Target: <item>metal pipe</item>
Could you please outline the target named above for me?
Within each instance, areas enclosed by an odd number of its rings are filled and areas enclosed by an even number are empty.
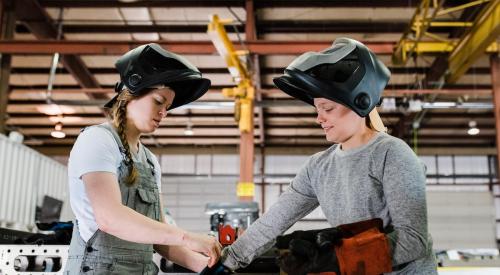
[[[47,89],[46,96],[46,100],[47,104],[53,104],[52,97],[53,84],[55,79],[55,76],[60,56],[58,52],[56,52],[53,56],[51,65],[50,70]],[[57,40],[60,40],[62,36],[62,29],[63,9],[61,8],[60,7],[59,12],[58,21]],[[62,111],[59,107],[59,111],[62,115]]]

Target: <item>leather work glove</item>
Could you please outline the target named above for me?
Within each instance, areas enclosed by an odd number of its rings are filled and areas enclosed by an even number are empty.
[[[289,245],[292,240],[296,239],[300,239],[308,241],[312,243],[314,243],[317,235],[321,230],[306,230],[308,231],[297,230],[290,234],[285,235],[277,237],[275,247],[279,249],[289,249]]]
[[[233,272],[228,268],[223,265],[220,260],[215,264],[215,265],[210,268],[211,267],[206,267],[198,274],[203,275],[221,275],[232,274]]]
[[[340,245],[344,236],[343,232],[340,228],[336,227],[332,227],[334,228],[327,228],[319,231],[317,235],[315,240],[316,244],[320,250],[321,251],[329,249],[333,249],[334,244],[335,245]]]
[[[279,264],[282,270],[291,275],[303,275],[309,273],[331,272],[335,272],[336,274],[340,274],[339,266],[333,246],[331,247],[326,247],[322,249],[315,243],[300,239],[295,239],[290,242],[289,250],[279,257]]]
[[[297,231],[287,235],[278,237],[276,243],[276,247],[280,249],[289,249],[278,258],[278,263],[283,271],[291,275],[300,275],[309,273],[330,272],[335,272],[340,275],[337,258],[335,254],[334,245],[341,243],[342,234],[341,230],[336,227],[319,230]]]

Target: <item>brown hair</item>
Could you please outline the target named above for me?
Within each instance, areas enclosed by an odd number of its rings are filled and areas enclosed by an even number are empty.
[[[128,174],[125,180],[125,184],[130,187],[134,184],[138,176],[138,171],[134,165],[129,145],[126,136],[127,127],[126,129],[127,121],[126,112],[128,103],[133,99],[137,97],[131,94],[129,90],[123,90],[119,95],[116,102],[113,105],[110,111],[113,126],[117,129],[118,136],[119,136],[124,148],[125,162],[128,168]]]

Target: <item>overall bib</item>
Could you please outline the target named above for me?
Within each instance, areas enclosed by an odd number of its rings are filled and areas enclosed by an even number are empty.
[[[69,254],[64,274],[157,274],[159,270],[152,260],[153,252],[153,245],[149,244],[143,244],[126,241],[106,233],[98,229],[86,243],[81,237],[78,226],[78,222],[76,220],[69,250]],[[138,176],[134,185],[130,187],[125,185],[125,177],[129,174],[125,162],[125,153],[118,170],[118,179],[122,200],[122,204],[149,218],[159,221],[161,213],[159,199],[159,192],[155,177],[154,163],[151,160],[153,157],[152,153],[140,144],[137,160],[141,159],[140,154],[145,159],[147,163],[138,162],[134,160],[134,164],[138,172]],[[121,152],[125,152],[123,146],[117,133],[110,124],[102,124],[93,127],[101,127],[111,132],[116,141],[119,146]]]

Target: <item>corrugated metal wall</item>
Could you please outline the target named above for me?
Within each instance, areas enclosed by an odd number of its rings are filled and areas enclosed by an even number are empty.
[[[64,203],[61,218],[63,220],[68,220],[72,219],[72,215],[69,209],[67,181],[67,167],[21,144],[15,143],[11,141],[3,135],[0,135],[0,225],[4,226],[15,227],[22,229],[34,226],[35,212],[36,205],[41,206],[44,194],[62,200]]]

